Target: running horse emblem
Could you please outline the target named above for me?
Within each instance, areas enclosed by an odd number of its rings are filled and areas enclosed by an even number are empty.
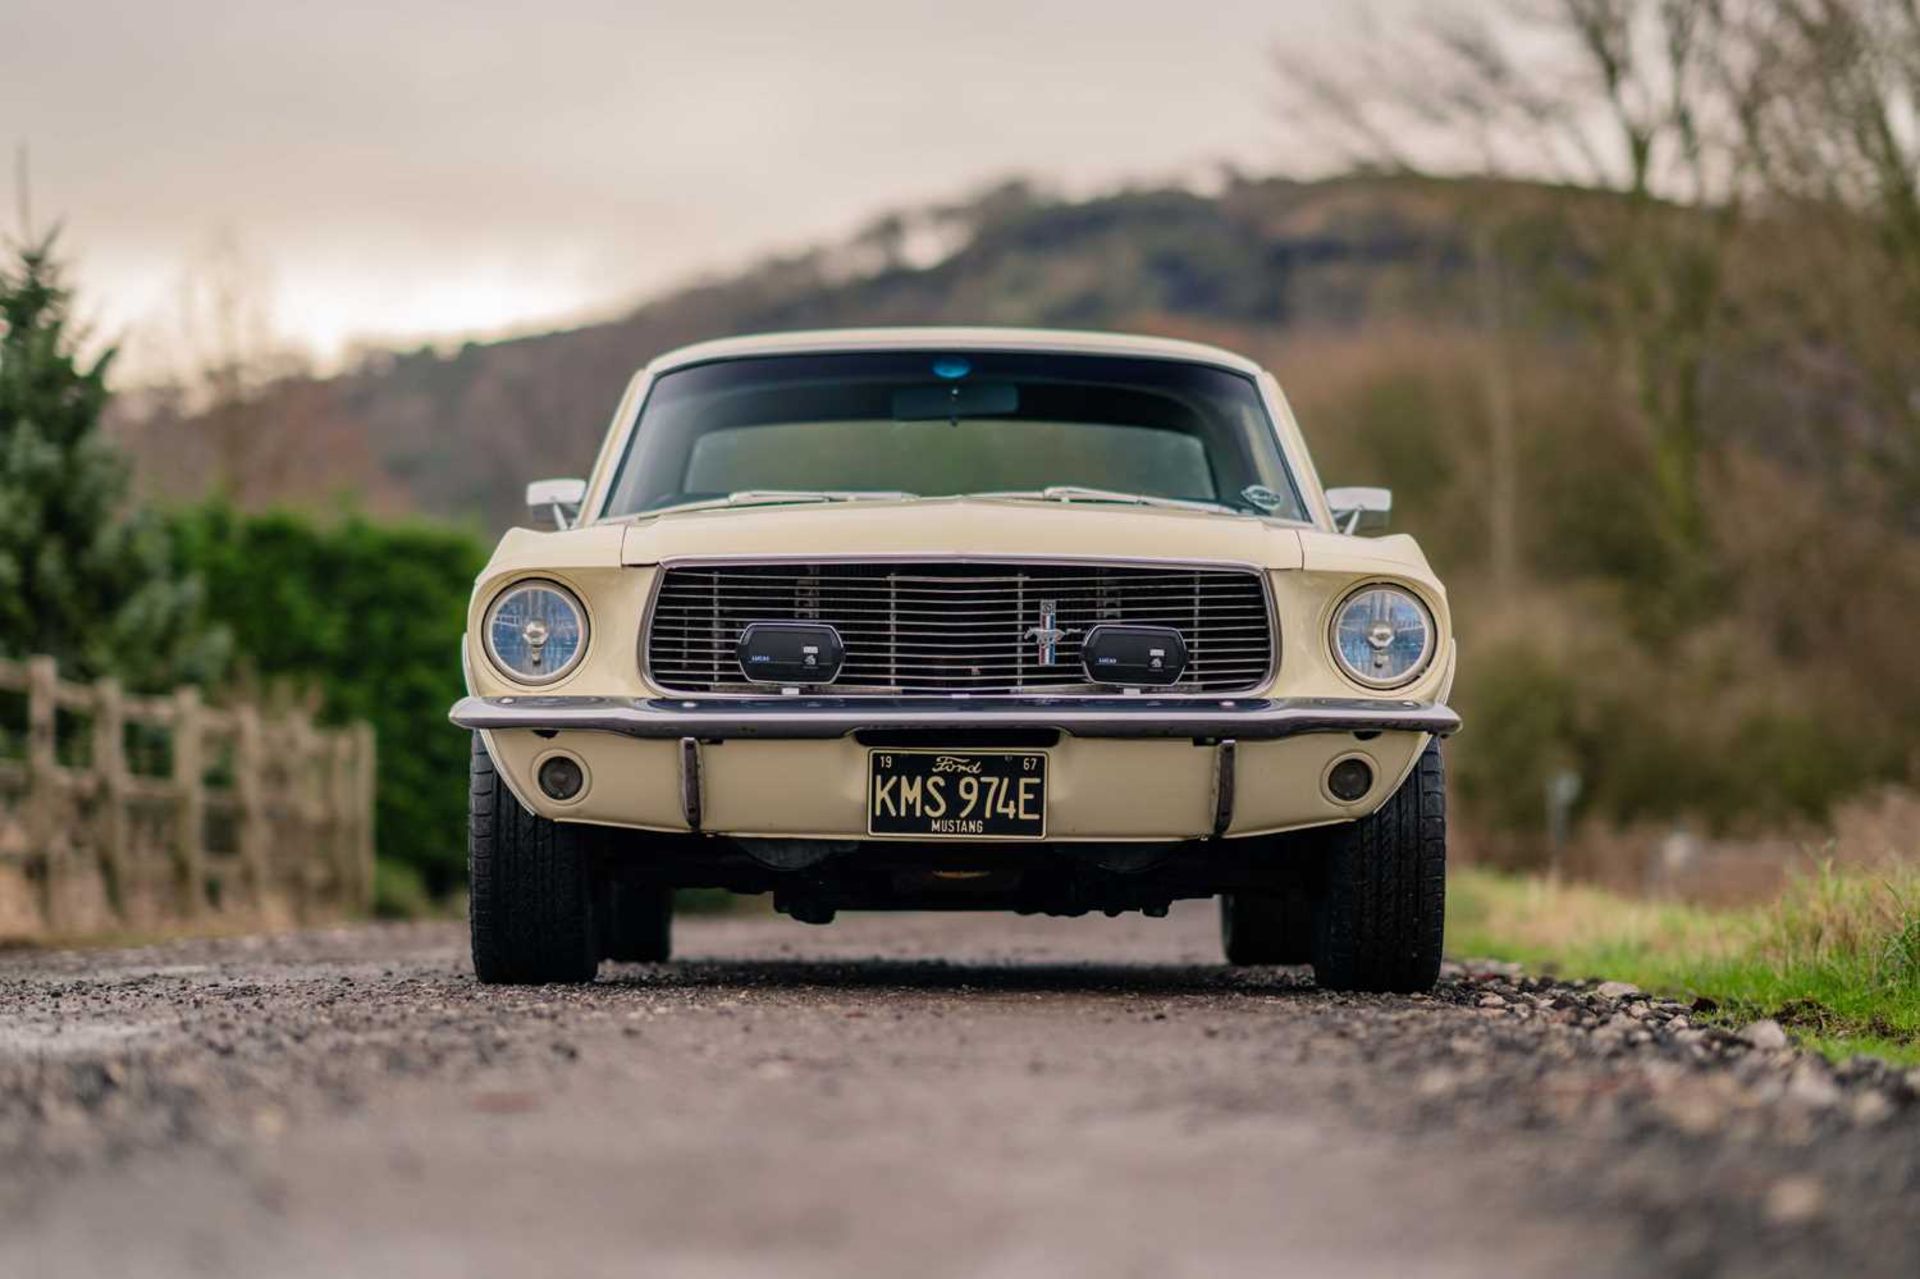
[[[1071,633],[1058,627],[1058,606],[1056,600],[1047,599],[1041,601],[1039,624],[1026,630],[1025,637],[1036,641],[1038,649],[1038,662],[1042,665],[1057,665],[1059,641]]]

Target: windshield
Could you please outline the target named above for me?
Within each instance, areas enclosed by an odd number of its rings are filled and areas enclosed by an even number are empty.
[[[1302,520],[1304,512],[1253,379],[1211,366],[1153,359],[959,350],[780,356],[719,361],[669,372],[653,382],[603,514],[618,517],[704,500],[810,500],[998,493],[1050,500],[1099,501],[1166,499]]]

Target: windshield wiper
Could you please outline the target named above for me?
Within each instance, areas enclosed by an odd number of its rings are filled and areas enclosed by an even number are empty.
[[[919,495],[910,492],[886,490],[788,490],[766,489],[735,491],[720,497],[697,499],[655,508],[641,513],[647,515],[670,512],[743,506],[864,501],[869,500],[911,500]]]
[[[907,500],[918,496],[910,492],[894,490],[789,490],[768,489],[734,491],[724,499],[726,505],[748,505],[805,502],[834,502],[872,500]]]
[[[1074,485],[1054,485],[1036,490],[1012,490],[977,493],[971,496],[986,498],[1122,504],[1238,514],[1247,513],[1224,503],[1195,499],[1179,499]]]

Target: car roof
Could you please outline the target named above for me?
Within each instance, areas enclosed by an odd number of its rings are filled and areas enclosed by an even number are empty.
[[[1255,376],[1261,371],[1256,363],[1226,350],[1201,343],[1144,335],[1010,327],[902,327],[801,331],[734,337],[692,344],[661,354],[646,367],[653,374],[696,363],[755,356],[901,350],[971,349],[1047,353],[1129,356],[1208,364]]]

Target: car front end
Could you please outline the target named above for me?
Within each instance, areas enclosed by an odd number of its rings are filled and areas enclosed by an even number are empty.
[[[695,349],[655,363],[630,389],[573,528],[509,532],[475,586],[465,654],[469,691],[451,717],[477,734],[491,773],[531,819],[575,832],[594,881],[764,891],[796,918],[824,921],[840,908],[1162,909],[1178,897],[1323,898],[1326,857],[1312,833],[1373,820],[1459,720],[1446,704],[1455,658],[1445,591],[1410,537],[1359,538],[1340,531],[1272,378],[1230,355],[1178,344],[973,330],[810,336]],[[683,370],[700,371],[677,400],[660,389]]]

